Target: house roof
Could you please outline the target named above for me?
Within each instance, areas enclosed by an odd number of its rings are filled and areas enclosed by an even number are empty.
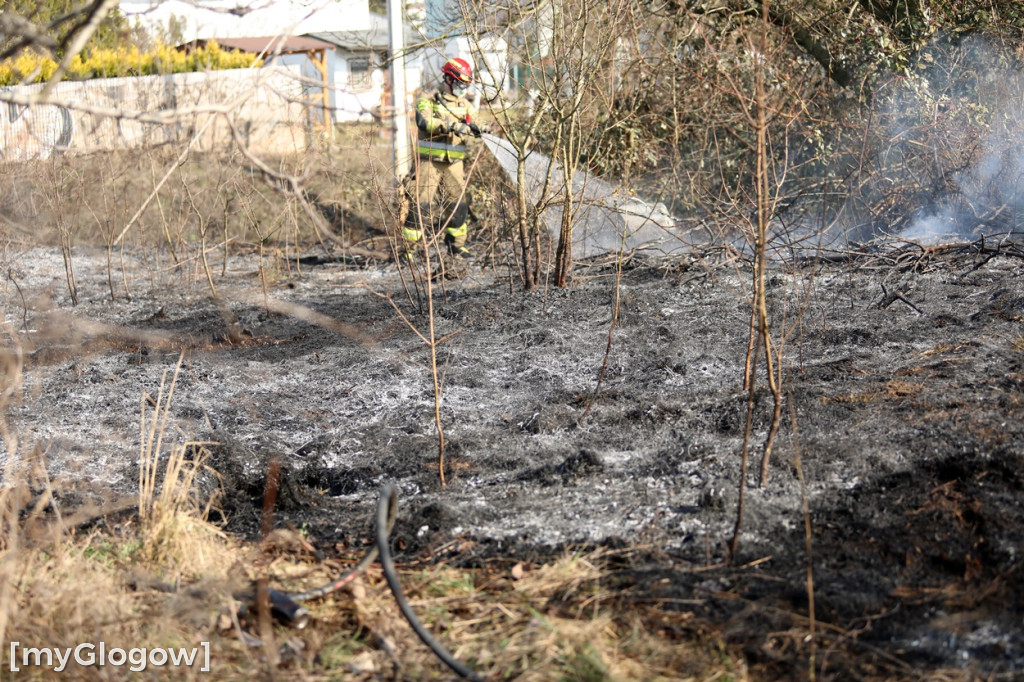
[[[215,40],[220,46],[252,53],[279,53],[283,54],[298,53],[330,49],[334,46],[330,43],[307,36],[267,36],[261,37],[219,38]]]
[[[335,46],[350,50],[370,49],[377,50],[387,50],[389,46],[389,38],[388,21],[386,16],[378,13],[370,12],[369,16],[370,28],[366,30],[338,31],[323,31],[308,33],[309,36],[328,42]],[[414,33],[407,25],[404,34],[406,45],[416,40]]]

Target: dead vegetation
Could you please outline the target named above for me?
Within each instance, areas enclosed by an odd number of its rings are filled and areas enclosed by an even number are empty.
[[[968,380],[935,388],[973,348],[964,341],[909,351],[893,367],[844,368],[864,381],[835,392],[818,385],[800,397],[782,370],[803,372],[803,337],[827,341],[834,309],[808,322],[813,281],[791,301],[772,291],[808,261],[847,261],[851,271],[881,271],[873,311],[927,317],[929,307],[915,292],[916,276],[958,262],[954,276],[966,279],[996,258],[1018,259],[1019,162],[1009,153],[1022,128],[1011,103],[1020,99],[1017,14],[1002,8],[975,20],[979,40],[939,31],[967,24],[950,9],[928,13],[920,3],[865,3],[849,9],[825,0],[798,6],[720,2],[673,8],[567,2],[556,17],[558,50],[534,62],[530,38],[522,63],[538,73],[535,101],[501,120],[506,136],[522,150],[542,147],[567,170],[586,167],[650,192],[692,222],[700,245],[727,254],[713,263],[702,250],[672,286],[716,282],[730,266],[750,284],[722,317],[748,316],[742,430],[734,395],[704,407],[721,440],[743,433],[736,522],[727,562],[719,563],[707,534],[703,566],[640,543],[522,561],[491,552],[473,555],[470,539],[411,558],[400,573],[413,607],[458,657],[489,678],[506,679],[974,679],[975,673],[925,661],[922,672],[904,651],[878,645],[898,608],[915,614],[902,622],[965,637],[1019,601],[1016,555],[986,538],[1007,536],[997,511],[1020,490],[1019,479],[992,451],[1013,450],[1014,438],[974,405]],[[117,500],[61,516],[44,453],[5,427],[0,637],[62,647],[100,639],[134,646],[209,643],[216,679],[441,679],[448,673],[403,622],[377,566],[309,607],[314,619],[302,630],[271,622],[269,590],[301,591],[333,579],[361,553],[351,543],[329,546],[291,526],[271,530],[274,505],[264,502],[260,542],[244,542],[208,520],[219,499],[199,496],[197,482],[216,453],[247,460],[245,449],[175,431],[168,416],[178,372],[168,372],[140,403],[138,502],[134,510]],[[299,286],[314,244],[317,262],[378,263],[396,253],[378,128],[370,127],[303,157],[258,160],[239,148],[205,157],[174,149],[10,165],[0,211],[10,251],[59,246],[70,306],[80,306],[85,285],[75,263],[82,245],[105,247],[109,301],[131,301],[140,291],[181,285],[216,299],[222,332],[186,347],[242,350],[284,341],[256,339],[235,318],[223,284],[230,256],[245,252],[259,281],[265,318],[283,313],[352,339],[361,336],[350,326],[307,305],[274,301],[273,289]],[[946,458],[918,466],[926,491],[904,472],[884,472],[847,498],[811,511],[800,455],[797,408],[898,414],[897,421],[936,429],[911,447],[935,447],[951,423],[975,471]],[[490,171],[474,225],[486,268],[501,273],[503,289],[550,290],[584,283],[572,253],[572,211],[564,210],[557,241],[543,227],[544,201],[574,206],[572,183],[529,206],[522,185]],[[738,559],[750,449],[762,445],[761,489],[788,446],[801,488],[805,582],[777,593],[763,584],[793,585],[768,555]],[[435,332],[435,292],[430,270],[412,283],[428,316],[408,325],[428,349],[440,477],[471,474],[464,442],[447,459],[441,390],[459,347]],[[607,344],[596,385],[585,411],[613,418],[623,389],[601,391],[623,370],[615,338],[623,299],[628,323],[664,313],[637,296],[620,298],[619,281],[631,254],[619,254]],[[146,353],[185,346],[173,335],[124,334],[103,325],[52,332],[62,346],[47,359],[54,364],[110,350]],[[538,436],[580,427],[572,402],[548,394],[532,414],[499,417]],[[547,485],[585,478],[607,465],[581,449],[528,470]],[[860,241],[895,233],[908,244],[897,251],[829,251],[819,239],[834,232]],[[1011,416],[1019,413],[1019,372],[979,378]],[[11,331],[4,398],[16,401],[22,373],[19,335]],[[686,362],[661,361],[662,339],[647,351],[661,362],[653,368],[689,387],[697,380]],[[645,397],[623,411],[638,421],[684,409]],[[948,229],[978,241],[943,248],[915,242]],[[139,253],[150,262],[147,281],[132,281],[123,262]],[[524,336],[527,345],[561,346],[563,327]],[[695,506],[704,513],[726,506],[719,492],[708,488]],[[1009,295],[994,315],[1020,322],[1019,299]],[[819,432],[808,449],[831,456],[834,434]],[[892,499],[882,539],[870,508]],[[566,364],[552,369],[535,362],[530,370],[561,382]],[[997,92],[992,102],[975,102],[977,84]],[[330,421],[324,406],[302,408],[316,421]],[[508,10],[512,21],[535,12],[528,3]],[[663,335],[683,345],[677,326],[665,324]],[[18,287],[17,258],[9,259],[8,279]],[[1020,334],[998,342],[1020,354]],[[995,478],[999,496],[987,498],[980,490]],[[824,30],[845,14],[842,34]],[[913,633],[891,632],[903,644]],[[94,670],[68,673],[89,680]]]
[[[239,617],[237,594],[262,576],[280,589],[297,591],[332,580],[348,564],[346,547],[326,562],[314,558],[304,539],[282,544],[286,532],[259,546],[240,546],[187,510],[164,522],[176,524],[178,546],[200,552],[192,564],[149,542],[145,529],[129,517],[121,520],[25,543],[18,551],[5,550],[2,577],[12,594],[2,611],[7,620],[8,640],[60,647],[103,641],[110,647],[193,647],[209,641],[211,677],[226,680],[262,679],[295,680],[450,679],[450,672],[422,645],[401,616],[377,564],[339,591],[307,605],[313,618],[301,631],[278,623],[263,631],[255,614]],[[789,677],[780,673],[779,663],[807,657],[807,616],[784,609],[773,609],[744,597],[741,588],[700,591],[685,600],[673,595],[669,576],[652,582],[645,573],[656,564],[642,546],[624,550],[587,550],[538,563],[494,559],[474,569],[458,568],[436,560],[404,564],[399,572],[412,606],[457,657],[487,679],[548,680],[750,680]],[[858,640],[859,632],[824,623],[816,639],[823,678],[830,679],[829,670],[858,679],[943,680],[954,682],[982,679],[965,670],[922,670]],[[951,584],[935,588],[903,587],[893,593],[908,604],[944,603],[952,607],[983,609],[1004,588],[999,581],[974,586]],[[932,493],[929,506],[918,511],[960,515],[961,498],[945,487]],[[735,642],[736,630],[762,630],[756,644],[760,664],[747,663],[752,651]],[[204,679],[197,666],[161,669],[160,679]],[[70,666],[61,673],[68,679],[97,679],[96,668]],[[49,679],[46,668],[26,672],[25,679]],[[740,584],[752,566],[743,566],[729,572]],[[213,539],[199,545],[185,533],[198,531]],[[710,615],[723,607],[732,614],[724,621]],[[713,570],[706,573],[711,582],[727,574]]]

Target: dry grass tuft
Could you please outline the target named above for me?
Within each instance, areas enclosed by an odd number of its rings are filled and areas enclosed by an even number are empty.
[[[100,641],[113,642],[139,641],[133,600],[120,576],[118,567],[100,554],[98,538],[91,538],[84,541],[66,540],[44,548],[26,549],[17,553],[16,559],[8,566],[7,576],[16,585],[16,594],[9,608],[9,640],[21,642],[26,646],[73,647],[82,642]]]
[[[606,573],[601,566],[602,560],[607,556],[607,552],[599,549],[588,554],[574,553],[567,554],[550,564],[544,565],[528,571],[524,571],[515,584],[516,589],[524,594],[530,594],[547,598],[559,596],[563,599],[568,599],[578,594],[583,587],[595,583]]]
[[[823,403],[854,404],[860,405],[872,403],[877,401],[896,400],[916,397],[925,389],[923,384],[900,380],[890,380],[879,390],[870,391],[833,396],[821,397]]]
[[[233,543],[222,531],[207,520],[207,509],[194,497],[192,486],[197,472],[203,465],[208,453],[201,444],[185,443],[172,449],[168,455],[163,470],[163,482],[159,495],[150,498],[140,495],[139,511],[140,521],[139,535],[140,539],[139,559],[153,566],[160,567],[166,576],[178,580],[194,580],[223,572],[238,559],[238,551],[231,551]]]
[[[228,540],[225,534],[206,520],[212,500],[204,502],[197,499],[194,489],[196,475],[201,471],[209,454],[206,448],[210,443],[189,441],[175,445],[164,455],[163,444],[175,385],[181,365],[180,357],[169,384],[165,371],[156,399],[144,394],[142,401],[140,425],[140,473],[139,482],[140,558],[171,573],[175,579],[197,579],[226,570],[225,559],[234,562],[238,557],[225,557]]]
[[[0,495],[0,639],[4,646],[0,659],[3,669],[11,669],[11,641],[24,648],[73,649],[82,643],[104,643],[107,648],[197,647],[198,642],[211,640],[222,630],[223,617],[234,608],[224,567],[239,561],[239,545],[205,520],[206,509],[200,505],[192,486],[206,456],[201,443],[178,444],[161,457],[174,381],[162,384],[156,400],[144,398],[142,414],[142,452],[138,518],[83,534],[63,525],[60,514],[50,507],[54,497],[40,452],[28,458],[18,457],[17,438],[10,434],[1,418],[6,451]],[[72,658],[59,675],[68,680],[117,679],[128,668],[79,666]],[[22,668],[18,679],[48,679],[57,673],[51,666]],[[160,678],[198,678],[198,665],[158,671]],[[180,582],[204,579],[181,589]]]

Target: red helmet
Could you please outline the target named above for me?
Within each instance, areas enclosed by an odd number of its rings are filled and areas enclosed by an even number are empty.
[[[442,67],[441,71],[445,78],[449,78],[455,81],[467,84],[472,83],[472,68],[468,62],[461,58],[457,57],[449,59]]]

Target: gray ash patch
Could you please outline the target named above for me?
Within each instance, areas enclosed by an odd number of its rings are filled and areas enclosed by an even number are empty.
[[[324,546],[365,539],[379,486],[393,480],[403,490],[396,542],[407,556],[428,555],[457,538],[476,543],[465,559],[535,556],[582,544],[656,548],[647,567],[633,566],[630,576],[650,598],[699,599],[734,639],[748,638],[752,659],[775,661],[762,636],[784,622],[737,607],[742,603],[798,612],[805,608],[802,502],[791,459],[798,444],[811,498],[819,615],[846,631],[866,627],[860,641],[914,666],[1024,672],[1024,637],[1020,632],[1024,514],[1020,476],[1024,439],[1023,262],[1015,252],[993,257],[964,248],[915,264],[904,257],[854,260],[775,272],[770,291],[777,343],[784,341],[785,414],[766,491],[752,487],[773,408],[762,374],[754,405],[751,470],[740,549],[734,568],[704,568],[722,560],[734,525],[747,399],[741,385],[750,312],[743,294],[750,273],[636,259],[622,273],[620,317],[605,357],[615,298],[615,267],[590,263],[569,289],[510,293],[508,273],[478,267],[437,293],[437,334],[448,338],[439,349],[447,486],[441,488],[428,350],[385,300],[366,290],[390,294],[413,324],[426,330],[427,317],[406,295],[395,268],[359,269],[331,260],[311,261],[268,296],[356,327],[366,341],[261,306],[263,291],[252,256],[235,255],[216,281],[220,302],[183,274],[155,276],[148,258],[129,259],[132,299],[110,300],[103,253],[77,255],[78,307],[62,293],[60,254],[34,250],[20,255],[21,293],[8,282],[1,291],[7,317],[27,351],[24,398],[10,410],[11,425],[23,436],[20,457],[38,442],[65,502],[133,494],[138,473],[140,403],[169,381],[184,350],[169,414],[167,442],[212,441],[210,463],[220,474],[200,480],[203,492],[219,490],[226,529],[251,537],[257,532],[267,466],[276,458],[284,473],[277,520],[303,526]],[[907,300],[885,300],[897,281]]]

